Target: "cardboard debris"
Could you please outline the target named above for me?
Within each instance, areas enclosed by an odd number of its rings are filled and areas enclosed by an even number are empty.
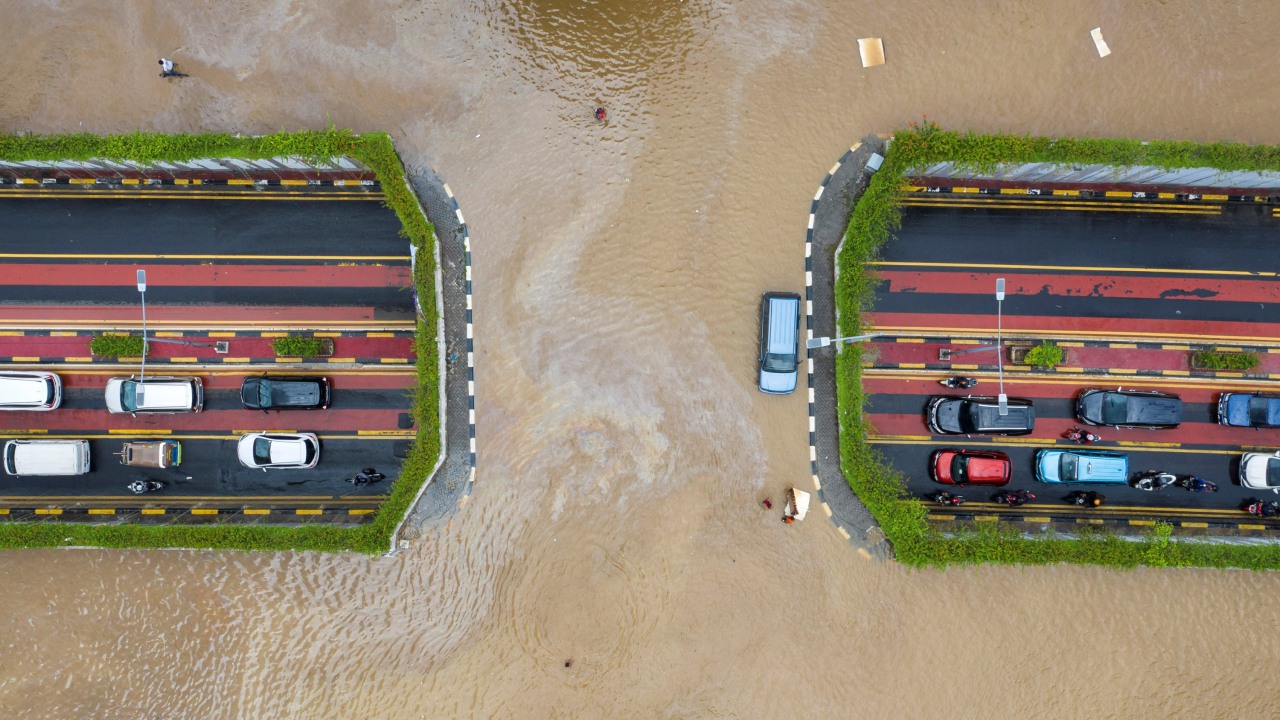
[[[1107,44],[1103,38],[1102,33],[1100,28],[1095,28],[1091,31],[1091,35],[1097,49],[1100,58],[1108,56],[1111,52]]]
[[[858,42],[863,68],[881,65],[885,64],[884,50],[881,38],[863,38],[858,40]]]

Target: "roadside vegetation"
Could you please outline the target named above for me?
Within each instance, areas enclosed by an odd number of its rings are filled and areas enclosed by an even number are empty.
[[[133,357],[141,357],[143,351],[144,343],[142,336],[114,334],[95,334],[90,341],[90,351],[92,355],[106,358]]]
[[[252,159],[290,156],[321,160],[343,155],[360,160],[376,172],[388,204],[401,220],[403,233],[418,249],[414,280],[421,306],[416,335],[417,383],[412,407],[417,425],[416,440],[391,488],[390,496],[368,523],[352,527],[323,524],[292,526],[253,525],[240,522],[203,525],[88,524],[56,522],[0,522],[0,548],[75,546],[276,550],[351,551],[372,554],[387,552],[393,530],[404,516],[440,456],[439,378],[436,336],[438,313],[435,288],[434,231],[407,185],[404,168],[387,133],[370,133],[358,136],[347,130],[333,129],[322,131],[284,132],[258,137],[242,137],[225,134],[175,135],[140,133],[112,136],[81,135],[0,135],[0,159],[12,161],[104,159],[142,163],[210,158]],[[103,342],[101,356],[122,352],[121,342],[142,339],[104,335],[94,340]]]
[[[905,480],[867,440],[870,428],[863,416],[862,345],[846,346],[836,357],[838,418],[840,425],[842,468],[851,487],[880,523],[899,561],[914,566],[942,566],[953,563],[1092,564],[1126,568],[1140,566],[1185,566],[1280,569],[1280,546],[1219,544],[1174,540],[1172,525],[1157,523],[1143,540],[1124,539],[1102,529],[1082,528],[1076,538],[1028,537],[998,523],[975,524],[946,535],[930,524],[927,507],[907,492]],[[1280,146],[1252,146],[1230,143],[1205,144],[1182,142],[977,135],[945,131],[927,120],[896,133],[882,165],[853,209],[837,264],[836,301],[838,312],[838,336],[866,334],[861,315],[873,305],[876,275],[867,264],[900,226],[903,188],[914,169],[948,160],[976,173],[989,173],[1002,163],[1036,162],[1065,164],[1148,165],[1166,168],[1211,167],[1227,170],[1280,170]]]

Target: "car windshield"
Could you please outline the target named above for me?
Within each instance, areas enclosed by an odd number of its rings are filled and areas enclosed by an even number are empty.
[[[257,391],[258,405],[264,409],[271,407],[271,390],[269,381],[264,379],[257,382]]]
[[[271,460],[270,449],[272,444],[268,439],[259,437],[254,440],[253,447],[253,455],[256,462],[261,465],[270,464]]]
[[[131,380],[127,380],[121,383],[121,405],[124,410],[131,412],[136,411],[137,407],[136,393],[138,386],[137,382]]]
[[[1269,415],[1268,411],[1272,400],[1269,398],[1256,396],[1250,398],[1248,411],[1249,415],[1249,422],[1254,425],[1265,425],[1269,424]]]
[[[951,465],[951,474],[953,482],[958,483],[967,482],[968,478],[967,472],[968,458],[961,454],[957,453],[953,458]]]
[[[1266,485],[1273,487],[1280,487],[1280,459],[1272,458],[1267,461],[1266,476]]]
[[[765,370],[771,372],[791,372],[795,370],[797,363],[795,355],[787,354],[775,354],[771,353],[766,355],[764,366]]]
[[[1105,396],[1103,404],[1103,419],[1105,424],[1123,424],[1128,420],[1127,413],[1128,398],[1118,393],[1111,393]]]
[[[1060,480],[1064,482],[1075,481],[1077,478],[1079,458],[1070,453],[1065,453],[1061,456],[1060,465]]]
[[[304,442],[305,454],[305,463],[309,465],[314,460],[317,449],[311,442]]]

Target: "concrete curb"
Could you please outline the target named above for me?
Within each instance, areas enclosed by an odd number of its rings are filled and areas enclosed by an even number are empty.
[[[408,515],[406,526],[419,531],[425,525],[444,520],[464,506],[474,487],[476,459],[474,344],[471,246],[468,226],[452,189],[429,167],[409,169],[408,180],[437,232],[437,298],[442,325],[443,350],[442,354],[443,406],[441,425],[444,436],[443,462],[431,476]]]
[[[811,477],[823,510],[843,536],[867,559],[890,557],[890,549],[874,518],[853,492],[842,472],[835,384],[834,355],[837,346],[810,351],[807,365]],[[865,165],[873,152],[883,152],[884,141],[870,136],[847,150],[827,173],[811,201],[805,247],[806,297],[806,338],[835,335],[837,326],[834,287],[836,276],[835,257],[856,198],[862,192],[870,175]]]

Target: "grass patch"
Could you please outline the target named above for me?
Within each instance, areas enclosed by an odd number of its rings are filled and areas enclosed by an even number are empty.
[[[321,339],[313,337],[286,336],[275,338],[272,342],[272,347],[277,357],[318,357],[325,353],[327,346]]]
[[[836,355],[837,415],[840,427],[842,469],[853,490],[874,515],[894,547],[897,560],[913,566],[983,563],[1041,564],[1067,563],[1129,568],[1139,566],[1170,567],[1193,566],[1280,570],[1280,545],[1247,546],[1173,541],[1171,525],[1156,524],[1141,541],[1124,540],[1102,529],[1084,527],[1076,539],[1028,538],[1000,523],[984,524],[946,536],[927,520],[927,507],[907,493],[905,480],[867,440],[868,429],[863,416],[862,348],[855,345]],[[1250,146],[1242,144],[1061,138],[947,132],[927,121],[896,133],[883,163],[852,210],[841,251],[836,258],[838,277],[834,292],[838,313],[837,336],[866,334],[862,313],[873,305],[876,276],[867,264],[900,226],[903,188],[915,169],[946,161],[973,173],[989,173],[1002,163],[1042,162],[1063,165],[1149,165],[1163,168],[1212,167],[1224,170],[1280,170],[1280,146]]]
[[[1042,341],[1041,344],[1030,349],[1023,358],[1022,363],[1031,366],[1055,367],[1063,362],[1065,354],[1063,348],[1051,341]]]
[[[94,335],[90,342],[90,353],[96,356],[107,358],[130,357],[141,357],[144,351],[144,341],[141,336],[125,335]]]
[[[435,340],[438,316],[435,287],[434,232],[408,188],[403,167],[387,133],[370,133],[358,136],[347,130],[331,129],[322,131],[286,132],[251,138],[223,134],[167,135],[148,133],[102,136],[84,134],[39,136],[0,135],[0,159],[12,161],[105,159],[143,163],[190,160],[204,157],[254,159],[288,156],[319,160],[344,155],[360,160],[376,172],[389,206],[402,222],[402,234],[419,249],[414,280],[423,312],[416,329],[417,377],[412,409],[418,427],[415,442],[391,488],[390,497],[379,508],[370,522],[352,527],[319,524],[293,527],[239,524],[187,525],[95,525],[55,522],[0,522],[0,548],[78,546],[163,548],[170,547],[250,550],[348,551],[376,554],[387,551],[392,531],[401,520],[441,454],[440,438],[438,352]],[[124,336],[101,336],[107,343],[130,339]]]
[[[1256,368],[1260,360],[1258,354],[1251,352],[1225,352],[1214,350],[1202,350],[1194,353],[1192,357],[1192,366],[1198,369],[1219,370],[1246,371]]]

